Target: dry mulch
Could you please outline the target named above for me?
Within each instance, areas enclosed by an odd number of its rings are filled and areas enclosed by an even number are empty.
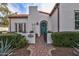
[[[30,50],[27,50],[27,45],[26,47],[19,49],[14,50],[11,56],[29,56],[30,54]]]
[[[56,49],[51,51],[52,56],[74,56],[73,52],[73,48],[69,48],[61,47],[55,47]]]

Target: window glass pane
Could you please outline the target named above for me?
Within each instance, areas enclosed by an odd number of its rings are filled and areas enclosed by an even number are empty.
[[[20,22],[19,27],[19,32],[22,32],[22,24]]]
[[[75,20],[79,20],[79,12],[76,12],[75,15]]]
[[[75,12],[75,29],[79,29],[79,12]]]
[[[78,29],[79,29],[79,21],[76,21],[75,24],[75,28]]]
[[[76,29],[79,29],[79,26],[76,26]]]

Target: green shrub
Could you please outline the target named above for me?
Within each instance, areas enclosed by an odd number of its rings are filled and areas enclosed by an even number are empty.
[[[28,44],[28,40],[27,42],[26,37],[22,36],[21,35],[20,39],[17,40],[13,42],[16,42],[14,43],[16,48],[21,48],[27,45]]]
[[[21,48],[25,46],[26,46],[26,44],[28,41],[27,42],[25,37],[21,39],[18,43],[19,48]]]
[[[54,32],[53,34],[52,32],[51,38],[52,36],[53,44],[56,46],[69,47],[70,47],[75,44],[72,42],[74,41],[78,43],[79,43],[79,32]]]
[[[0,40],[4,40],[4,43],[8,38],[8,43],[12,41],[11,47],[12,46],[14,48],[19,48],[24,47],[27,43],[28,45],[28,43],[25,36],[23,36],[20,34],[18,34],[14,32],[7,32],[9,33],[4,33],[2,34],[1,32],[0,36]]]

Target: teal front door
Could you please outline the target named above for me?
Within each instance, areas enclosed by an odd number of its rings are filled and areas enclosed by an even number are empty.
[[[46,21],[42,21],[40,24],[40,31],[41,35],[43,35],[45,41],[47,42],[47,22]]]

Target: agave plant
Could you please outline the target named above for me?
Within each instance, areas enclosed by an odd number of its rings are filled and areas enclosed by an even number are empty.
[[[12,46],[11,45],[12,41],[10,42],[9,43],[7,38],[4,42],[3,38],[0,42],[0,56],[6,56],[10,54],[12,50]]]

